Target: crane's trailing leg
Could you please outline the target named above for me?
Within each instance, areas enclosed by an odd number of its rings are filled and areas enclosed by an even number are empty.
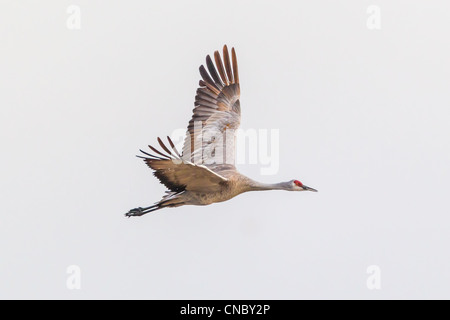
[[[164,195],[162,200],[155,204],[151,206],[143,208],[141,207],[132,209],[124,215],[127,217],[135,217],[142,216],[148,213],[153,212],[160,209],[168,207],[177,207],[186,204],[186,200],[183,196],[184,192],[166,192],[166,195]]]
[[[155,205],[143,208],[141,207],[132,209],[127,213],[124,215],[127,217],[133,217],[142,216],[146,214],[157,210],[162,208],[158,204]]]

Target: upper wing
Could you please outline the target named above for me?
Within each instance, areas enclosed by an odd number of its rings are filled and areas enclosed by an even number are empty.
[[[200,73],[202,77],[195,99],[195,105],[192,118],[189,123],[187,135],[184,143],[182,159],[197,164],[203,164],[209,166],[216,164],[229,164],[234,165],[235,161],[235,130],[239,128],[241,114],[239,101],[240,93],[238,70],[236,55],[234,48],[232,48],[232,64],[231,64],[227,46],[225,45],[223,49],[223,62],[218,50],[214,54],[215,66],[209,55],[206,58],[206,63],[209,73],[208,73],[203,65],[200,68]]]
[[[154,170],[154,175],[170,190],[176,192],[180,192],[185,190],[202,192],[203,191],[219,191],[221,184],[226,183],[227,179],[202,165],[197,165],[182,159],[170,138],[167,137],[173,152],[170,151],[158,137],[159,144],[166,153],[160,152],[156,148],[149,146],[151,150],[158,154],[158,156],[151,154],[141,150],[147,157],[137,156],[142,158],[150,168]]]

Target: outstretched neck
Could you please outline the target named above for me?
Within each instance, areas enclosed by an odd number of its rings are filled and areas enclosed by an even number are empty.
[[[290,183],[288,182],[283,182],[271,184],[268,184],[255,181],[251,181],[250,186],[250,191],[256,191],[275,190],[289,190],[290,188]]]

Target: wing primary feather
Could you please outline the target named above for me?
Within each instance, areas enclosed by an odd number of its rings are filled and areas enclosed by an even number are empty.
[[[225,45],[223,49],[224,60],[226,72],[228,76],[230,83],[233,83],[233,77],[231,65],[229,55],[228,49],[226,45]]]
[[[139,151],[150,157],[155,158],[161,160],[167,160],[166,158],[162,158],[151,154],[144,151],[140,149],[139,150]],[[148,159],[150,158],[147,158],[137,155],[137,157]],[[152,160],[151,158],[150,160]]]
[[[222,79],[226,86],[230,85],[229,84],[229,82],[227,76],[226,76],[222,60],[219,52],[217,51],[215,51],[214,56],[217,68]]]
[[[239,80],[238,69],[236,53],[234,48],[232,48],[232,62],[233,68],[234,82],[237,84],[239,84]]]
[[[172,156],[172,152],[166,147],[162,140],[159,137],[157,138],[158,142],[163,149],[165,151],[171,156]]]
[[[159,151],[155,148],[150,145],[148,147],[153,151],[158,154],[166,158],[164,159],[166,160],[171,160],[171,158],[164,154]]]
[[[171,147],[179,158],[181,158],[181,156],[177,149],[176,148],[174,144],[169,136],[167,136],[168,141]]]
[[[220,93],[220,91],[214,86],[213,86],[207,82],[206,82],[202,80],[200,80],[199,84],[201,85],[199,86],[206,87],[210,90],[217,95],[221,94]]]
[[[210,76],[203,65],[199,67],[200,73],[204,81],[214,87],[219,91],[221,90],[219,89],[211,78]]]
[[[207,67],[212,78],[214,79],[216,86],[220,87],[218,88],[220,89],[224,86],[220,78],[212,61],[210,56],[208,54],[206,58]]]

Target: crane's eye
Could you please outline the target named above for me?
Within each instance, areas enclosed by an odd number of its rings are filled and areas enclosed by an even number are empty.
[[[299,187],[303,187],[303,185],[300,181],[296,180],[294,180],[295,185]]]

